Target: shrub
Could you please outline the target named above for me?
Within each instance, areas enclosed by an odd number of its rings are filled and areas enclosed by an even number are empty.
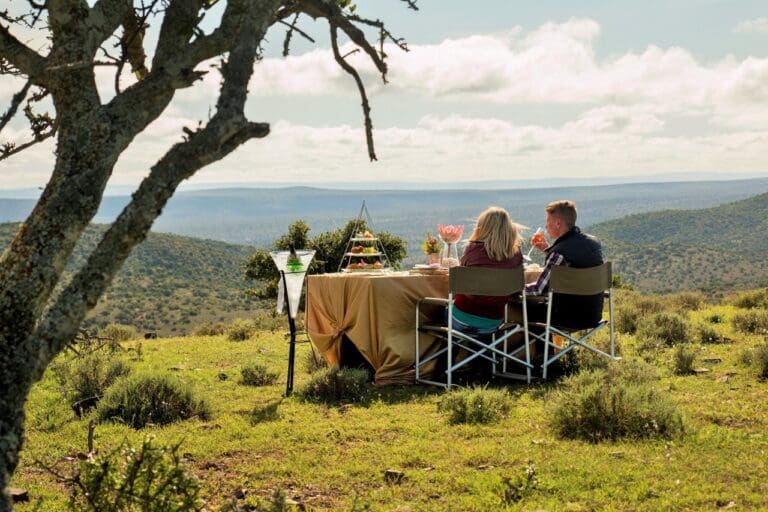
[[[317,354],[314,350],[311,350],[305,354],[304,367],[307,373],[312,374],[322,369],[328,368],[328,363],[322,355]]]
[[[254,328],[258,330],[274,332],[280,330],[284,330],[288,328],[286,316],[283,314],[278,314],[274,307],[269,307],[268,310],[258,310],[255,315],[254,322]],[[301,319],[296,318],[297,322]]]
[[[558,435],[567,438],[578,438],[593,442],[623,438],[672,437],[680,434],[683,430],[682,415],[679,408],[669,395],[658,390],[654,384],[658,378],[652,367],[639,361],[626,361],[610,365],[607,370],[594,370],[580,373],[566,379],[561,389],[554,393],[550,414],[552,425]]]
[[[141,428],[148,424],[166,424],[196,416],[205,419],[209,416],[208,404],[196,398],[188,385],[169,375],[143,374],[121,379],[108,389],[98,408],[99,420],[117,419],[135,428]]]
[[[250,338],[255,332],[256,328],[253,322],[245,319],[235,319],[227,328],[227,338],[232,341],[244,341]]]
[[[685,320],[679,314],[661,312],[652,315],[641,320],[638,326],[638,335],[641,337],[653,337],[657,338],[669,346],[688,341],[688,332]]]
[[[256,363],[252,363],[241,368],[242,384],[252,386],[262,386],[274,384],[280,376],[279,372],[270,372],[266,366]]]
[[[745,348],[739,353],[738,360],[741,365],[747,366],[751,366],[755,359],[755,350],[750,348]]]
[[[100,336],[108,337],[117,342],[134,340],[139,337],[137,330],[133,326],[122,324],[114,323],[108,325],[99,332]]]
[[[655,360],[659,354],[665,347],[665,343],[657,337],[650,336],[641,338],[638,340],[636,345],[637,353],[644,361],[649,363]]]
[[[758,346],[754,353],[754,358],[758,366],[758,376],[762,379],[768,379],[768,342]]]
[[[760,308],[768,308],[768,289],[756,290],[739,293],[732,300],[733,305],[739,308],[745,309]]]
[[[222,335],[226,332],[226,328],[223,323],[218,323],[214,324],[209,322],[201,326],[196,330],[194,334],[198,336],[213,336]]]
[[[330,404],[344,402],[365,402],[369,396],[368,371],[361,369],[341,369],[333,366],[319,371],[312,375],[309,382],[303,387],[298,390],[297,395],[302,399],[309,402]]]
[[[104,394],[107,388],[120,377],[127,375],[130,371],[130,367],[123,361],[103,350],[98,350],[69,360],[58,362],[53,365],[53,371],[66,396],[70,401],[75,409],[83,411],[92,408]]]
[[[511,408],[511,399],[507,391],[503,389],[489,389],[485,387],[474,387],[470,388],[460,388],[452,390],[444,395],[438,406],[438,411],[447,413],[449,423],[454,424],[464,423],[469,424],[486,424],[493,423],[506,416]]]
[[[732,321],[734,329],[740,332],[751,334],[768,332],[768,311],[764,310],[750,310],[733,316]]]
[[[681,292],[668,296],[670,302],[682,309],[694,311],[698,310],[705,304],[705,295],[700,292],[692,292]]]
[[[694,349],[688,344],[679,344],[675,350],[673,359],[674,367],[674,372],[679,375],[688,375],[693,373],[694,365],[696,354]]]
[[[706,317],[706,321],[710,323],[718,324],[723,322],[724,320],[722,315],[714,313]]]
[[[726,343],[731,340],[729,340],[720,334],[714,329],[708,325],[698,325],[698,337],[699,341],[703,344],[711,344]]]
[[[668,302],[660,297],[656,296],[643,296],[634,301],[635,307],[644,315],[655,313],[659,313],[667,309]]]
[[[615,327],[617,331],[629,334],[633,334],[637,331],[638,321],[641,315],[640,310],[634,306],[628,305],[616,309]]]
[[[144,512],[181,512],[202,510],[203,504],[199,498],[199,483],[185,468],[178,453],[179,444],[169,447],[156,444],[151,438],[147,438],[137,449],[125,443],[114,451],[82,461],[75,476],[66,480],[70,486],[69,509],[75,511],[105,511],[140,510]]]

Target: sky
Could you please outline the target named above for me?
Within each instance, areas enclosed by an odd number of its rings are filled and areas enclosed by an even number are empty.
[[[358,14],[384,20],[392,33],[407,40],[410,52],[388,47],[389,82],[385,85],[361,52],[348,58],[360,70],[369,94],[378,162],[368,162],[360,101],[354,81],[333,62],[325,23],[308,20],[301,27],[317,41],[314,45],[295,36],[291,56],[281,57],[285,26],[271,28],[262,61],[256,65],[246,112],[251,120],[271,123],[270,136],[248,142],[225,159],[198,172],[189,184],[199,186],[235,184],[239,186],[304,185],[364,187],[379,183],[405,187],[486,182],[537,180],[555,185],[562,180],[655,181],[666,179],[705,179],[768,176],[768,3],[742,0],[650,0],[645,2],[594,0],[483,1],[421,0],[415,12],[399,0],[358,0]],[[125,151],[110,181],[110,186],[135,186],[171,145],[181,139],[181,128],[205,119],[215,103],[220,78],[213,71],[195,87],[178,92],[168,109]],[[0,189],[44,186],[51,174],[54,144],[48,142],[0,163]],[[4,112],[17,85],[0,79],[0,104]],[[27,135],[24,125],[15,122],[0,134],[0,141]],[[112,78],[99,70],[103,101],[110,99]]]

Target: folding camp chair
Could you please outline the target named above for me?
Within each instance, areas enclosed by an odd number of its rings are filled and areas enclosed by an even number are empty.
[[[553,266],[550,278],[547,305],[546,324],[537,324],[544,327],[544,334],[530,333],[531,338],[538,339],[544,343],[544,356],[542,366],[542,379],[546,379],[548,367],[561,358],[576,347],[580,346],[615,361],[622,358],[615,356],[615,342],[612,285],[612,271],[611,262],[606,262],[598,266],[587,268],[577,268],[562,266]],[[608,299],[608,320],[601,318],[595,325],[583,327],[570,327],[566,325],[553,325],[552,313],[554,304],[559,294],[564,294],[582,296],[590,296],[602,294]],[[606,326],[610,329],[610,353],[607,353],[586,342],[595,334]],[[553,335],[561,336],[567,344],[563,347],[556,345],[552,340]],[[550,347],[554,349],[550,357]]]
[[[493,374],[504,377],[521,378],[530,383],[531,377],[530,347],[527,326],[527,310],[525,296],[522,292],[524,288],[524,273],[522,267],[515,269],[497,269],[477,267],[452,267],[449,274],[449,295],[447,299],[426,297],[418,300],[416,307],[416,382],[443,386],[450,389],[454,382],[454,372],[467,365],[479,357],[493,363]],[[475,329],[465,332],[455,328],[453,299],[456,294],[487,296],[509,296],[521,293],[523,324],[507,322],[506,313],[504,321],[497,327],[489,329]],[[435,305],[447,307],[447,322],[422,324],[422,308],[426,305]],[[423,377],[424,366],[435,362],[442,357],[447,358],[445,383]],[[506,352],[506,345],[510,338],[519,333],[524,333],[525,360],[515,355],[523,350],[517,348],[514,354]],[[431,334],[440,342],[437,350],[423,358],[421,352],[421,333]],[[506,372],[506,363],[500,373],[496,369],[500,361],[505,363],[512,362],[523,366],[526,371],[525,375],[514,374]],[[454,361],[460,352],[467,357]]]

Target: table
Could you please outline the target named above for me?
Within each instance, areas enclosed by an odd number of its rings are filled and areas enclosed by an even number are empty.
[[[375,370],[375,381],[376,385],[395,384],[413,384],[415,377],[415,304],[420,297],[448,297],[448,274],[428,275],[413,275],[406,272],[394,272],[381,274],[351,273],[312,275],[307,277],[306,330],[312,342],[330,364],[339,364],[342,335],[346,335]],[[430,336],[422,334],[424,348],[430,345]]]

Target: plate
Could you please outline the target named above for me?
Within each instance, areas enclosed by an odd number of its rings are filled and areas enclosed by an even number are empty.
[[[439,263],[436,263],[432,264],[415,264],[413,268],[417,270],[432,269],[437,269],[441,268]]]

